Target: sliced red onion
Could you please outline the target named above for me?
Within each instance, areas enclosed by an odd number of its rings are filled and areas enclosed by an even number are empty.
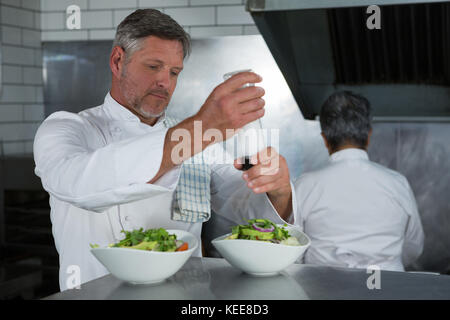
[[[257,224],[253,223],[255,224],[252,224],[252,227],[256,230],[262,232],[271,232],[275,229],[273,225],[271,225],[271,227],[267,229],[265,229],[261,227],[260,228]]]
[[[180,240],[176,240],[176,248],[179,248],[184,242]]]

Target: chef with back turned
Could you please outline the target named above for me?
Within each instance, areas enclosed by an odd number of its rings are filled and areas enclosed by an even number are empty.
[[[295,182],[295,193],[298,206],[295,221],[311,239],[311,244],[304,256],[304,263],[366,269],[373,264],[383,270],[404,271],[406,266],[413,264],[423,251],[424,234],[414,195],[406,178],[399,173],[369,160],[367,150],[372,132],[370,104],[366,98],[351,92],[343,91],[332,94],[324,103],[320,112],[320,124],[324,143],[330,155],[328,165],[321,169],[303,174]]]
[[[140,9],[126,17],[118,27],[109,61],[112,74],[112,84],[103,104],[76,114],[62,111],[53,113],[42,124],[37,132],[34,143],[35,173],[41,178],[43,186],[50,195],[52,230],[60,261],[60,290],[67,289],[72,266],[79,267],[81,284],[109,273],[90,252],[90,243],[105,246],[123,238],[122,230],[165,228],[188,230],[200,239],[202,223],[209,219],[212,211],[227,215],[233,220],[266,218],[278,223],[291,222],[293,203],[291,183],[285,159],[272,148],[267,148],[254,155],[255,166],[242,172],[242,164],[194,162],[187,164],[186,160],[203,154],[203,149],[220,145],[207,140],[195,146],[193,139],[189,144],[192,153],[180,154],[175,151],[180,142],[176,133],[187,133],[194,138],[194,122],[200,121],[203,133],[210,129],[218,130],[226,137],[226,129],[238,129],[264,115],[264,90],[260,87],[243,85],[261,82],[262,78],[253,72],[239,73],[216,87],[195,115],[182,121],[166,116],[165,112],[176,86],[178,76],[183,69],[183,62],[190,50],[190,38],[180,25],[167,15],[152,9]],[[201,247],[193,254],[201,257]]]

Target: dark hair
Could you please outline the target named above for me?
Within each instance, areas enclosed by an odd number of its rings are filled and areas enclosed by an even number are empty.
[[[362,96],[353,93],[349,91],[342,91],[333,94],[326,100],[322,106],[320,114],[320,123],[322,132],[327,140],[332,151],[336,151],[341,146],[345,144],[351,144],[364,149],[367,145],[369,133],[371,129],[371,115],[370,104],[368,100]]]
[[[189,55],[191,50],[190,37],[180,25],[168,15],[161,12],[155,9],[138,9],[129,15],[119,24],[117,28],[113,47],[117,46],[122,47],[128,56],[131,56],[136,50],[140,49],[141,42],[145,37],[154,36],[168,40],[179,40],[183,47],[183,57],[185,58]]]

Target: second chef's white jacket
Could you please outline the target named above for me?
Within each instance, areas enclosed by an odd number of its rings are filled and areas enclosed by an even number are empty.
[[[424,235],[414,195],[406,178],[397,172],[370,161],[365,150],[350,148],[332,154],[328,165],[323,169],[303,174],[296,180],[295,185],[298,206],[295,218],[296,222],[311,239],[311,244],[304,256],[305,263],[357,268],[366,268],[371,265],[376,265],[384,270],[403,271],[405,265],[409,265],[419,257],[423,249]]]
[[[189,231],[200,239],[202,223],[188,223],[171,220],[171,207],[180,172],[180,166],[175,167],[153,184],[147,184],[159,170],[163,152],[164,139],[168,129],[160,118],[154,126],[143,124],[135,115],[115,101],[108,92],[103,105],[85,110],[77,114],[61,111],[50,115],[38,129],[34,143],[35,172],[41,179],[44,188],[50,195],[52,230],[60,262],[60,290],[66,290],[72,283],[74,269],[80,271],[81,284],[109,273],[90,252],[90,243],[105,246],[123,238],[122,230],[155,228],[180,229]],[[211,166],[211,204],[212,210],[235,221],[260,217],[270,219],[277,223],[286,223],[278,214],[265,194],[254,194],[242,178],[242,172],[235,169],[233,164],[216,164]],[[193,255],[201,256],[201,247]],[[294,196],[292,208],[296,208]]]

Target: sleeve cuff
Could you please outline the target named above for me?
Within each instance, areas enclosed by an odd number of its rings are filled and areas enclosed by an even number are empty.
[[[292,211],[286,220],[282,218],[274,207],[267,194],[268,193],[264,193],[266,200],[278,219],[284,223],[290,224],[293,225],[295,224],[296,219],[295,219],[297,211],[297,203],[295,195],[295,189],[292,181],[290,181],[292,196]]]

